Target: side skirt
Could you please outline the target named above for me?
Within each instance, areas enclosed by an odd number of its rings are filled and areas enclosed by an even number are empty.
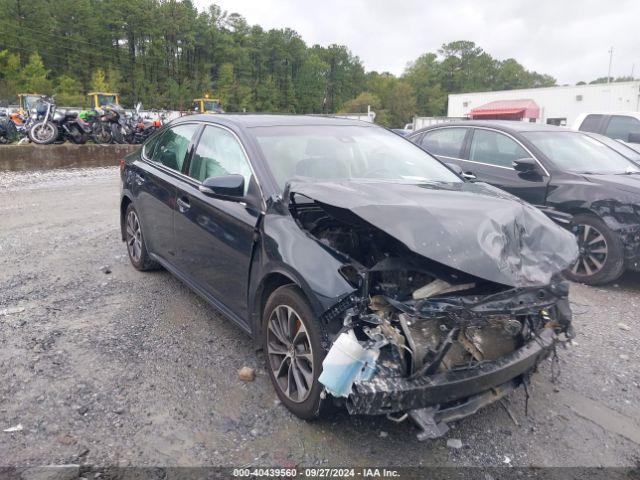
[[[230,309],[219,300],[207,292],[188,277],[178,270],[172,265],[162,258],[155,254],[150,253],[150,257],[161,265],[173,275],[185,284],[193,291],[205,300],[225,316],[247,333],[252,337],[252,333],[248,323]]]

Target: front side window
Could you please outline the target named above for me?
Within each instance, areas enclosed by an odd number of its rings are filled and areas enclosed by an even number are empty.
[[[604,116],[605,115],[599,114],[588,114],[585,118],[579,128],[579,130],[589,132],[598,133],[600,124]]]
[[[475,129],[471,143],[469,160],[496,166],[513,168],[513,163],[515,160],[532,157],[524,148],[511,138],[501,133],[489,130]]]
[[[461,150],[465,136],[468,130],[467,128],[439,128],[439,129],[428,131],[423,137],[421,141],[421,146],[434,155],[445,156],[455,158],[460,158]]]
[[[233,174],[241,174],[245,180],[245,194],[248,187],[252,172],[250,166],[242,148],[235,136],[225,129],[206,125],[189,166],[189,176],[201,182],[208,178]]]
[[[523,134],[534,146],[544,153],[555,166],[560,169],[578,173],[592,174],[615,173],[634,173],[640,171],[632,162],[605,144],[585,134],[567,131],[568,132],[527,132]]]
[[[631,133],[640,134],[640,120],[632,117],[619,115],[613,115],[610,120],[606,130],[605,135],[611,138],[621,140],[627,142],[629,141],[629,136]]]
[[[361,179],[409,183],[440,182],[462,182],[459,178],[430,155],[411,142],[393,133],[379,127],[347,125],[299,125],[297,126],[280,126],[256,127],[251,129],[264,155],[266,162],[278,185],[283,189],[287,181],[299,177],[316,180],[334,179],[338,180]]]
[[[168,129],[158,137],[154,144],[152,144],[148,150],[145,145],[145,155],[153,161],[161,164],[176,171],[181,171],[188,152],[190,142],[199,125],[195,124],[183,124]]]

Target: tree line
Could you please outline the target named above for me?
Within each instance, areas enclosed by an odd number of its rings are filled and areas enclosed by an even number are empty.
[[[261,111],[303,113],[332,113],[340,111],[365,111],[368,104],[378,113],[377,122],[397,127],[409,121],[413,115],[445,115],[447,94],[475,90],[496,90],[556,85],[555,78],[526,69],[514,59],[498,60],[470,41],[450,42],[436,52],[425,54],[409,64],[402,75],[366,71],[360,59],[343,45],[309,45],[293,30],[287,28],[266,30],[258,25],[251,25],[239,14],[225,12],[215,4],[200,12],[190,0],[34,0],[0,0],[0,101],[14,103],[16,93],[56,93],[58,104],[82,105],[86,91],[118,91],[126,106],[140,101],[148,108],[188,109],[193,99],[207,94],[221,99],[226,111]]]

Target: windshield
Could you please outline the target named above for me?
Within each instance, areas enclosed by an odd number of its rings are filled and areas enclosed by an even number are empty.
[[[98,95],[98,99],[99,105],[104,106],[104,105],[113,104],[117,104],[115,95]]]
[[[601,142],[584,134],[577,132],[565,131],[561,132],[526,132],[521,134],[545,154],[557,168],[578,173],[591,173],[595,174],[614,173],[634,173],[640,171],[635,165],[620,154]]]
[[[603,135],[597,134],[590,134],[588,135],[600,141],[625,157],[635,163],[640,164],[640,152],[632,148],[628,145],[617,140],[612,139]]]
[[[384,129],[375,127],[342,125],[307,126],[278,126],[253,128],[252,131],[280,188],[284,189],[286,182],[296,177],[319,179],[371,179],[387,181],[414,183],[433,182],[462,182],[457,176],[424,151],[410,142]]]
[[[213,101],[205,101],[204,104],[205,111],[213,112],[217,112],[221,110],[221,105],[219,102]]]

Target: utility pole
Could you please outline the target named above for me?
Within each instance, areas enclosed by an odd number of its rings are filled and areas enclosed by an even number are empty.
[[[612,58],[613,54],[613,46],[612,46],[609,51],[610,55],[609,66],[607,78],[607,84],[609,84],[611,79]]]

